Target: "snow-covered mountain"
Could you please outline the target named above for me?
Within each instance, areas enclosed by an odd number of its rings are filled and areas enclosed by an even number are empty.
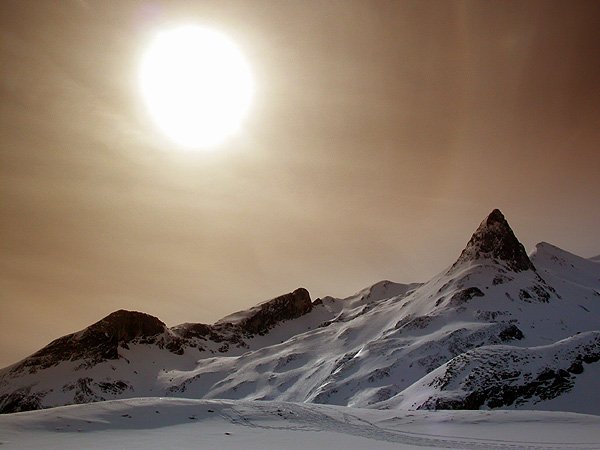
[[[425,284],[398,284],[385,280],[344,299],[328,297],[312,301],[304,288],[226,317],[212,325],[187,323],[169,329],[158,318],[135,312],[117,311],[82,331],[58,339],[25,360],[0,371],[0,411],[9,412],[110,399],[152,396],[198,398],[291,401],[380,408],[444,409],[508,408],[549,409],[600,414],[600,401],[592,401],[600,390],[600,261],[584,259],[542,242],[529,257],[499,210],[494,210],[480,225],[455,263]]]

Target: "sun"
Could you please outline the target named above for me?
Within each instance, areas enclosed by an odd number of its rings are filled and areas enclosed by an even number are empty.
[[[152,119],[164,134],[179,146],[189,149],[213,149],[237,132],[246,116],[253,96],[254,86],[250,68],[245,58],[233,41],[223,34],[213,29],[192,25],[186,25],[163,31],[156,35],[143,55],[139,75],[139,80],[142,96]]]

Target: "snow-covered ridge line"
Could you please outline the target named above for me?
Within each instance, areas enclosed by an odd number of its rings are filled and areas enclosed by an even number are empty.
[[[313,301],[303,288],[226,317],[214,324],[183,324],[169,329],[159,319],[140,313],[118,311],[82,331],[57,340],[25,360],[0,371],[0,412],[12,412],[70,404],[145,396],[286,401],[316,403],[375,408],[431,407],[436,408],[525,407],[535,409],[547,408],[600,414],[600,398],[593,403],[586,401],[585,392],[600,392],[595,375],[600,366],[593,350],[581,343],[600,331],[600,264],[541,242],[529,257],[500,211],[494,210],[479,226],[454,264],[425,283],[401,284],[383,280],[345,299],[326,297]],[[455,368],[457,388],[452,383],[430,390],[429,379],[446,373],[447,367]],[[484,384],[462,383],[475,368],[470,361],[481,361],[480,374]],[[498,375],[501,364],[509,365],[514,380]]]

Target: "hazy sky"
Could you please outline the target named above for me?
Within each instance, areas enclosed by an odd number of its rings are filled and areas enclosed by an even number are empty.
[[[2,1],[0,12],[0,367],[12,363],[60,336],[81,329],[119,308],[145,311],[172,325],[188,321],[209,323],[230,313],[304,285],[315,298],[322,295],[345,296],[383,278],[401,282],[424,281],[453,262],[480,221],[494,208],[501,208],[528,251],[542,239],[585,257],[600,254],[600,2],[562,1],[253,1]],[[256,87],[254,103],[241,132],[214,153],[184,153],[163,139],[145,112],[136,83],[141,53],[156,32],[182,22],[216,27],[236,41],[252,66]]]

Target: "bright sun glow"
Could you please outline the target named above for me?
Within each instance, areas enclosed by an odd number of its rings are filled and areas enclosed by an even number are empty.
[[[244,57],[232,41],[222,34],[210,29],[189,25],[161,32],[152,42],[143,57],[140,73],[140,82],[142,93],[150,114],[163,133],[176,143],[189,149],[212,149],[237,131],[248,110],[253,92],[253,82],[249,67]]]

